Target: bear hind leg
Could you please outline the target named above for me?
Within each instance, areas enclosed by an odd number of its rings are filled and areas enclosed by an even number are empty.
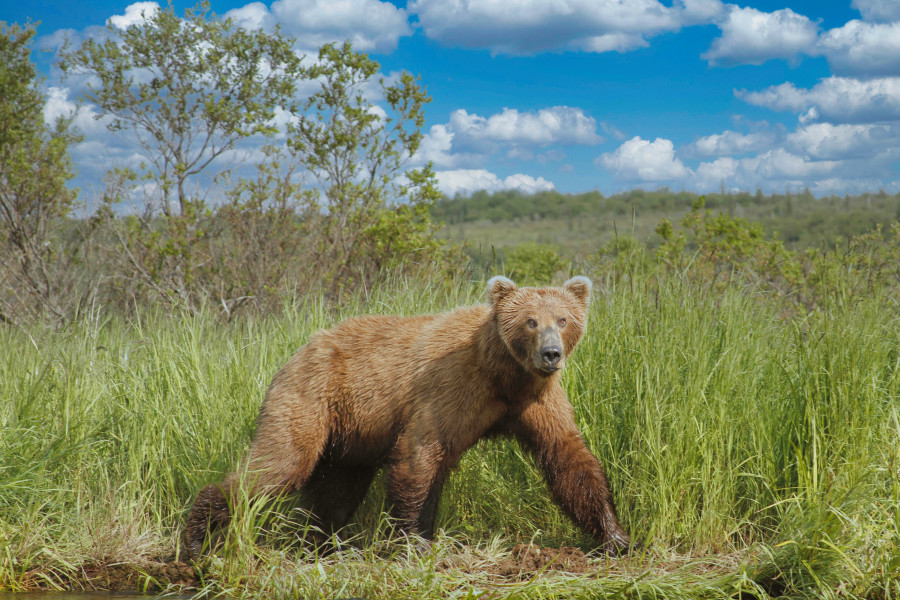
[[[185,529],[185,541],[189,556],[196,557],[202,552],[208,533],[227,525],[231,518],[231,513],[229,503],[221,486],[215,484],[211,484],[202,489],[198,494],[187,519]]]
[[[303,489],[303,494],[307,501],[311,515],[312,523],[318,527],[326,537],[336,534],[351,518],[368,491],[377,471],[377,467],[366,465],[347,466],[328,464],[320,464],[315,469]]]
[[[283,447],[283,440],[292,438],[287,432],[275,427],[259,431],[242,468],[228,475],[221,485],[210,485],[200,490],[186,522],[185,539],[190,556],[199,556],[210,532],[228,525],[230,521],[234,500],[243,489],[251,500],[261,495],[269,497],[278,496],[298,491],[305,486],[320,459],[328,436],[325,416],[320,415],[320,419],[310,419],[307,423],[308,435],[304,438],[308,445],[300,452]]]
[[[388,475],[388,498],[394,517],[398,520],[400,528],[407,533],[418,535],[429,540],[433,538],[435,519],[441,493],[450,463],[442,446],[436,443],[417,446],[401,444],[395,452],[395,456]]]

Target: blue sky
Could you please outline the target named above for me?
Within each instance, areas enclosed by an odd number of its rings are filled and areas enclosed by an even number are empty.
[[[414,162],[432,160],[445,193],[514,188],[529,191],[554,188],[567,193],[598,189],[605,193],[638,187],[704,191],[721,189],[778,191],[810,189],[817,195],[900,189],[900,0],[759,1],[735,5],[717,0],[427,0],[388,3],[377,0],[277,0],[270,2],[211,0],[213,10],[251,28],[277,25],[297,39],[297,51],[309,53],[326,41],[349,39],[380,62],[386,75],[405,69],[420,75],[434,101],[427,109],[426,138]],[[114,138],[92,117],[93,106],[75,107],[79,89],[70,81],[61,81],[52,65],[54,50],[64,34],[76,41],[95,35],[108,20],[123,27],[158,5],[152,2],[111,1],[84,3],[54,0],[1,1],[0,20],[11,22],[40,21],[35,59],[46,76],[47,118],[75,109],[86,140],[72,152],[81,174],[77,183],[98,182],[105,169],[136,154],[126,138]],[[174,2],[179,14],[194,2]]]

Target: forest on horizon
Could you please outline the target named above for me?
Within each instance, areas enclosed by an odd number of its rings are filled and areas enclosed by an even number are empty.
[[[609,195],[596,191],[569,193],[548,190],[527,195],[515,189],[490,193],[483,191],[437,200],[431,211],[433,218],[445,225],[439,235],[455,241],[466,241],[477,247],[507,248],[526,242],[551,245],[568,255],[589,255],[616,236],[631,235],[654,248],[662,241],[654,230],[662,219],[678,222],[701,197],[709,211],[759,223],[768,237],[780,239],[790,249],[827,248],[853,237],[900,220],[900,194],[890,194],[882,190],[851,195],[816,197],[806,189],[802,191],[765,194],[760,190],[701,194],[689,191],[675,191],[662,187],[655,190],[634,189]]]

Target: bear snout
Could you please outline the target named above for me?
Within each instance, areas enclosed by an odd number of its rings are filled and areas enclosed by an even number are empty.
[[[542,366],[547,367],[556,367],[562,356],[562,349],[555,345],[553,346],[546,346],[541,349]]]
[[[558,330],[553,327],[547,327],[541,332],[537,342],[537,346],[534,358],[536,368],[544,373],[551,374],[562,368],[564,360],[564,355],[562,347],[562,341]]]

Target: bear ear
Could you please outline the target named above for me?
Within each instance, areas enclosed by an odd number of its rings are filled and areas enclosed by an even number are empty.
[[[487,281],[487,286],[489,301],[492,306],[496,305],[501,300],[508,295],[518,289],[515,283],[506,277],[500,276],[496,276]]]
[[[587,305],[589,302],[590,295],[592,288],[592,282],[587,277],[581,276],[577,276],[570,279],[563,285],[563,289],[574,295],[577,299]]]

